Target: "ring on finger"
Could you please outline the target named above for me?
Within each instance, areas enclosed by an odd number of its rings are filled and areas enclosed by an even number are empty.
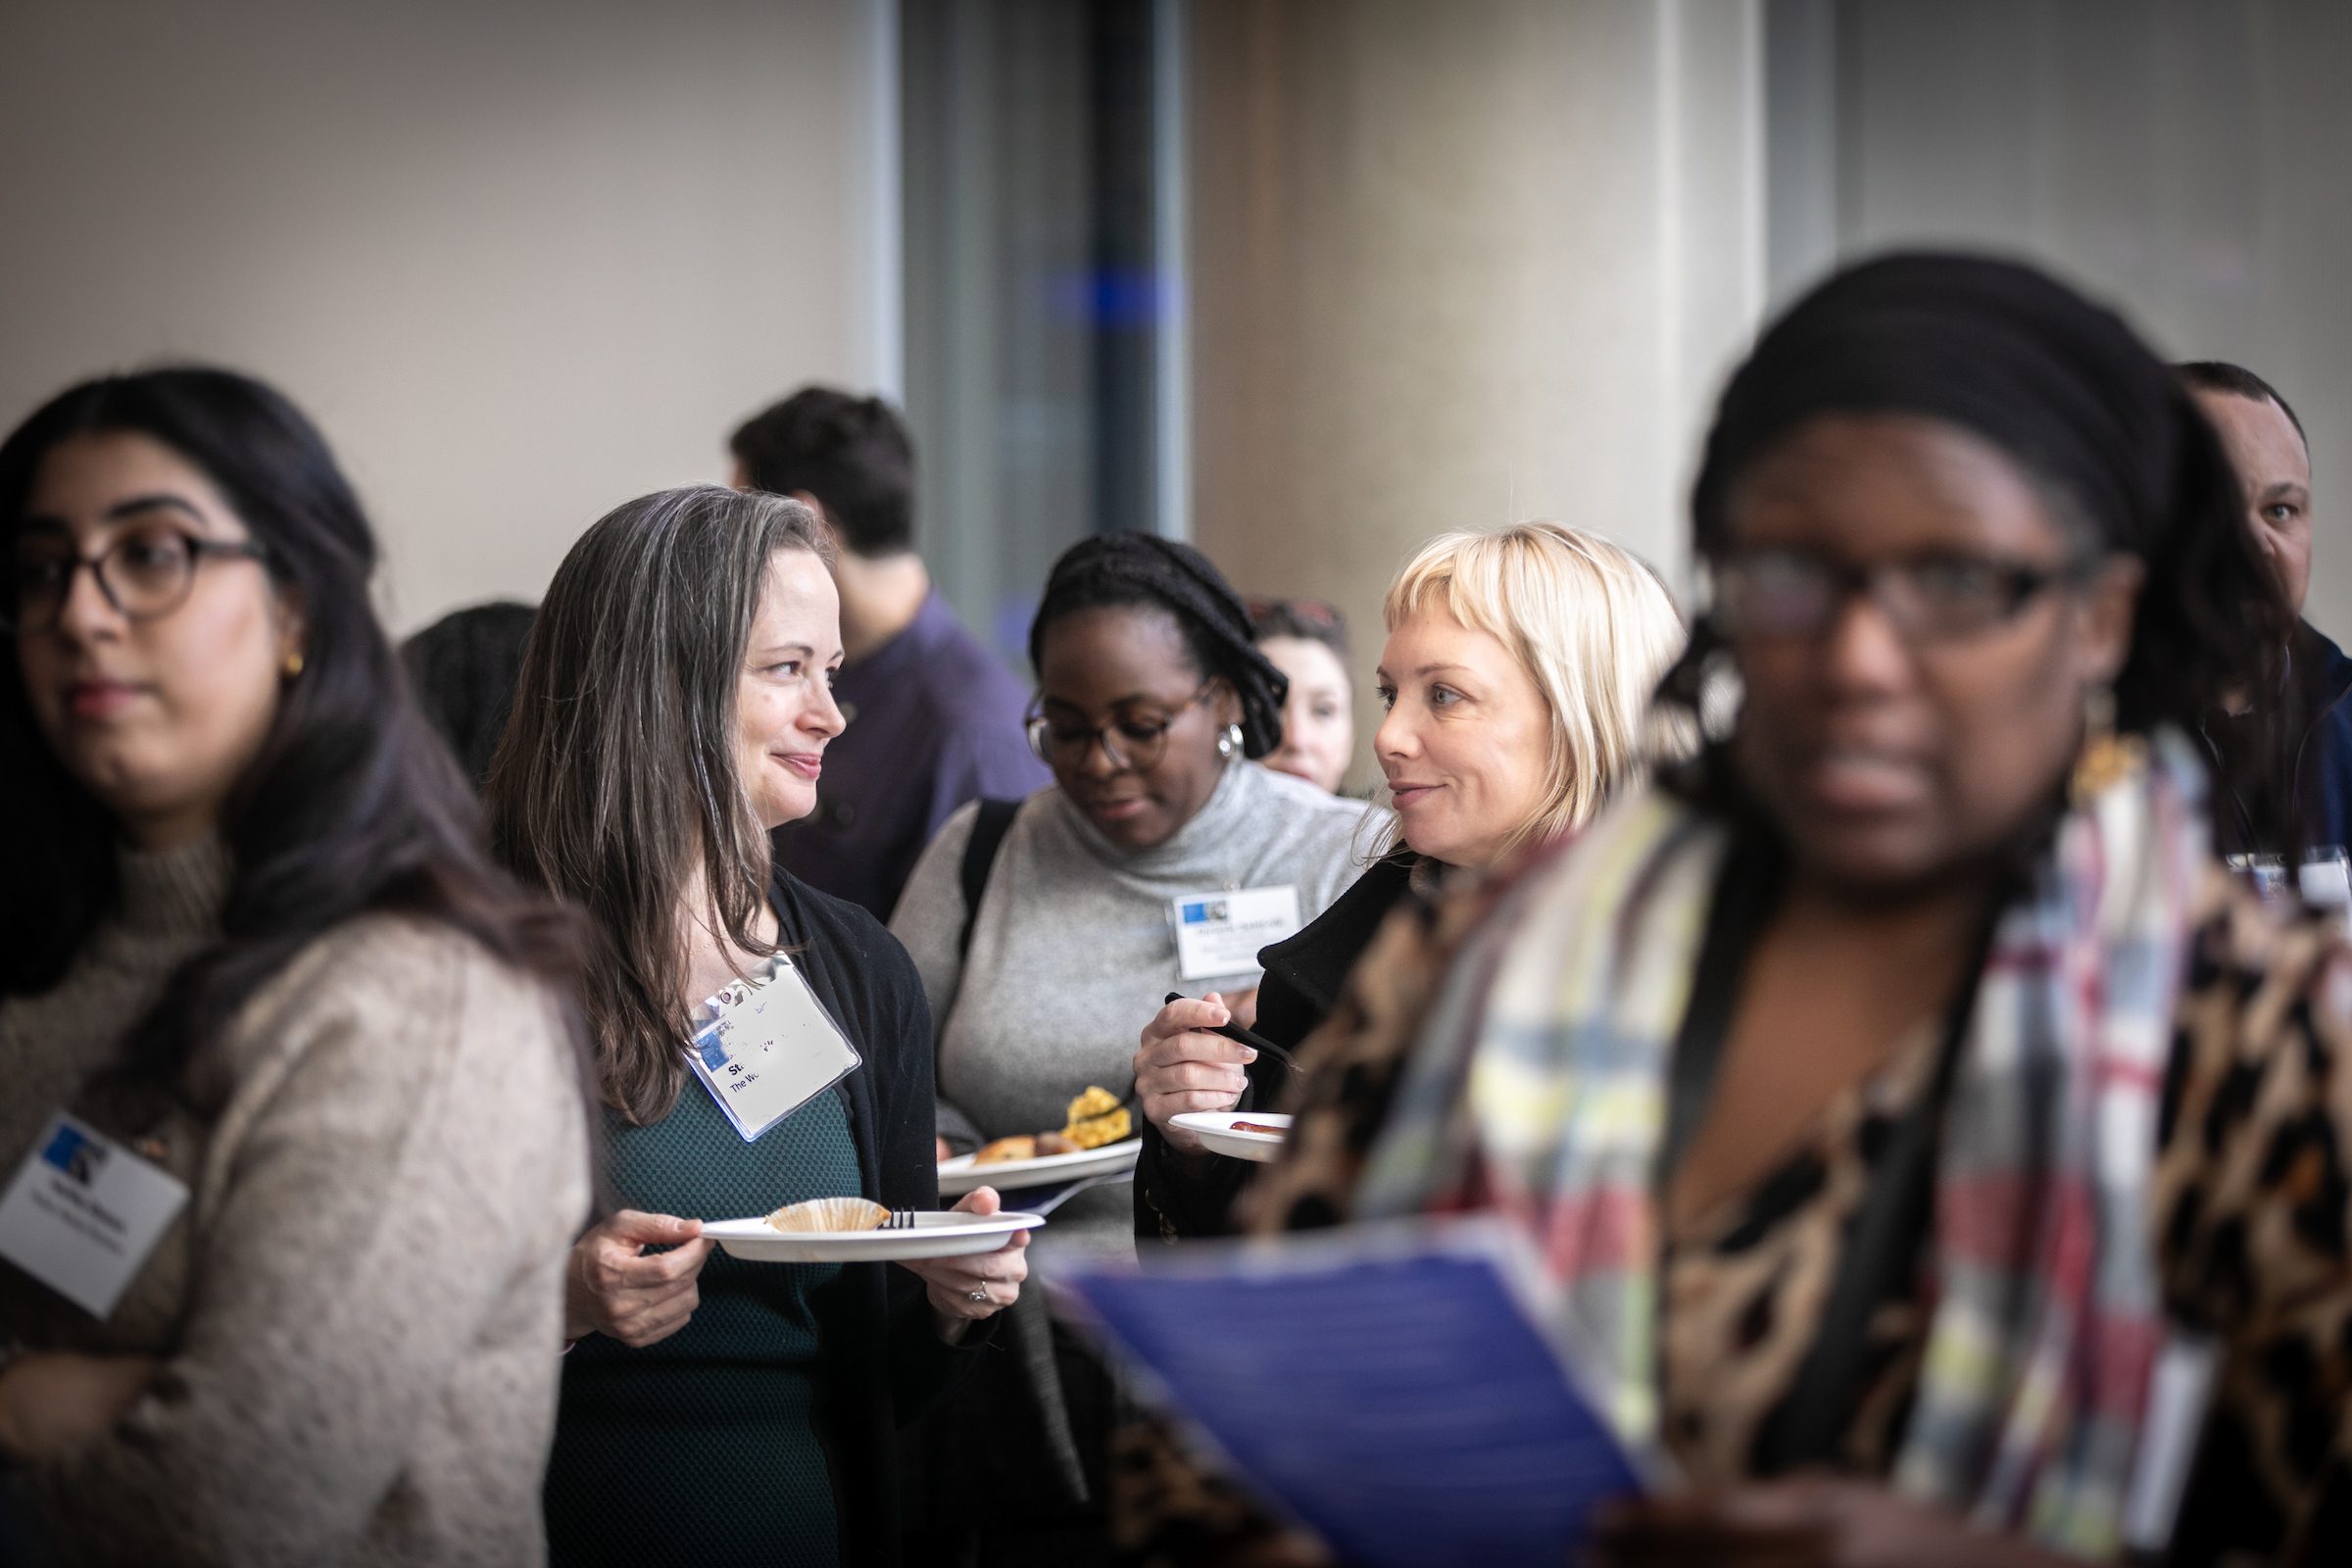
[[[991,1298],[984,1287],[967,1292],[967,1299],[975,1303],[987,1303]]]

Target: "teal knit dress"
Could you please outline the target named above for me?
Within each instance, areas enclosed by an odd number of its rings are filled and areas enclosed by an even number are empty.
[[[583,1340],[567,1357],[545,1494],[551,1564],[556,1568],[757,1563],[783,1568],[834,1568],[841,1556],[834,1491],[815,1423],[822,1362],[819,1297],[838,1267],[743,1262],[714,1250],[699,1277],[700,1304],[687,1326],[655,1346],[633,1350],[599,1335]],[[650,1126],[630,1127],[608,1115],[608,1168],[621,1204],[641,1210],[714,1220],[763,1214],[789,1201],[861,1192],[858,1158],[839,1091],[823,1093],[754,1142],[745,1144],[699,1082],[688,1080],[671,1114]]]

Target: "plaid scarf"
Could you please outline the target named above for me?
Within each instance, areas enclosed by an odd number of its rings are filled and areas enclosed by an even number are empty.
[[[2205,843],[2202,771],[2180,736],[2163,736],[2149,762],[2066,816],[2025,895],[2002,912],[1975,997],[1942,1118],[1936,1178],[1933,1314],[1924,1368],[1891,1478],[1897,1490],[2067,1551],[2101,1557],[2116,1552],[2139,1423],[2163,1329],[2149,1203],[2161,1089]],[[1511,1215],[1537,1243],[1607,1416],[1631,1446],[1657,1452],[1658,1152],[1666,1121],[1669,1054],[1686,1010],[1729,832],[1720,823],[1654,790],[1621,803],[1561,858],[1512,888],[1466,949],[1437,1000],[1356,1199],[1360,1220],[1478,1204]]]

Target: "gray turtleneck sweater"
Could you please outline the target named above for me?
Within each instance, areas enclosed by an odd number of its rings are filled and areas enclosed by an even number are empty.
[[[0,1332],[14,1354],[55,1349],[160,1357],[150,1389],[93,1447],[27,1472],[27,1491],[68,1562],[200,1564],[529,1565],[543,1560],[539,1485],[556,1410],[564,1259],[588,1208],[587,1121],[571,1052],[550,995],[446,926],[372,915],[335,926],[300,954],[243,1010],[225,1042],[234,1088],[209,1123],[180,1110],[136,1132],[192,1196],[107,1320],[94,1320],[15,1269],[0,1267]],[[49,993],[0,1004],[0,1175],[14,1172],[54,1111],[74,1107],[178,964],[215,938],[230,866],[217,843],[121,858],[122,903]]]
[[[960,866],[978,808],[969,806],[949,818],[918,863],[891,922],[921,973],[939,1039],[940,1095],[991,1138],[1059,1128],[1070,1100],[1092,1083],[1125,1097],[1140,1036],[1169,991],[1233,993],[1258,983],[1256,965],[1227,976],[1181,979],[1170,904],[1181,895],[1277,885],[1297,886],[1301,921],[1311,920],[1357,877],[1387,814],[1249,761],[1229,766],[1205,806],[1163,845],[1139,853],[1114,846],[1052,786],[1029,797],[1006,833],[983,896],[968,954],[959,961],[956,949],[965,914]],[[1123,1185],[1081,1194],[1058,1211],[1037,1244],[1047,1255],[1074,1246],[1091,1253],[1132,1256],[1132,1196]]]

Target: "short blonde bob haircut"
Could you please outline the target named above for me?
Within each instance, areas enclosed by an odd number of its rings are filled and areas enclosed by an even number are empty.
[[[1618,790],[1644,776],[1651,764],[1689,754],[1688,726],[1651,712],[1655,688],[1686,646],[1687,625],[1658,575],[1646,563],[1597,534],[1550,521],[1527,521],[1498,530],[1451,532],[1425,544],[1391,585],[1384,604],[1385,626],[1392,633],[1416,614],[1433,610],[1494,637],[1515,656],[1542,693],[1552,718],[1544,807],[1507,841],[1512,850],[1583,827]]]

